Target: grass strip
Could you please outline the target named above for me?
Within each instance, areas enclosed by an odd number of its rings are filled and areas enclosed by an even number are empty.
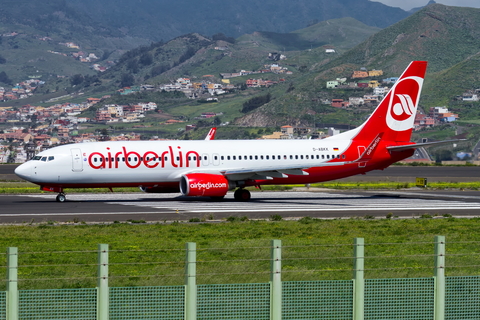
[[[341,190],[394,190],[416,188],[416,183],[374,181],[376,182],[334,182],[317,183],[308,185],[311,188],[321,188]],[[40,190],[37,185],[27,182],[16,182],[0,181],[0,194],[15,194],[38,193],[49,193]],[[448,189],[471,190],[480,190],[480,182],[430,182],[424,190],[443,190]],[[107,188],[80,188],[76,189],[65,189],[69,193],[107,193],[111,191]],[[275,191],[286,191],[301,187],[305,187],[305,185],[276,185],[270,186],[262,186],[262,190]],[[140,192],[139,188],[114,188],[115,192]],[[252,187],[247,189],[253,191],[258,190]]]
[[[53,221],[20,225],[0,226],[0,244],[4,253],[7,247],[19,247],[19,289],[70,288],[87,288],[96,286],[97,254],[96,250],[99,243],[109,243],[110,255],[110,286],[183,285],[185,242],[197,242],[197,271],[199,284],[248,283],[264,283],[269,281],[270,239],[281,239],[283,247],[282,258],[283,281],[338,280],[351,279],[353,262],[353,241],[355,237],[364,237],[366,245],[365,278],[408,278],[433,276],[434,256],[434,235],[445,235],[447,242],[447,276],[468,276],[477,275],[480,256],[475,249],[480,243],[478,228],[479,218],[468,219],[439,216],[435,218],[426,214],[409,219],[396,219],[392,214],[383,219],[359,218],[327,220],[306,217],[296,221],[277,219],[266,221],[235,219],[214,223],[145,223],[140,220],[134,222],[119,222],[111,224],[86,225],[73,216],[71,224],[58,224]],[[0,258],[0,268],[6,268],[6,255],[2,254]]]

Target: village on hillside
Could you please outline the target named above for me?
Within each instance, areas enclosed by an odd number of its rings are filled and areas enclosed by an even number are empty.
[[[140,102],[126,105],[108,104],[102,102],[111,96],[107,95],[100,98],[88,97],[84,103],[56,103],[47,107],[25,105],[16,108],[10,107],[0,107],[0,123],[7,124],[7,128],[0,132],[0,162],[23,162],[42,150],[61,144],[108,140],[141,140],[141,135],[136,133],[106,136],[106,132],[81,133],[83,123],[92,123],[108,125],[141,122],[148,112],[159,112],[157,105],[152,102]],[[144,91],[179,91],[189,98],[205,103],[213,103],[218,102],[219,97],[238,88],[229,82],[231,78],[272,73],[282,75],[291,75],[292,71],[280,65],[278,61],[285,60],[286,56],[276,53],[269,53],[268,59],[274,61],[255,71],[242,70],[235,73],[220,73],[220,82],[215,82],[216,77],[212,75],[203,75],[201,79],[179,78],[169,83],[154,85],[146,84],[119,89],[116,94],[126,95]],[[336,108],[353,108],[372,107],[378,104],[398,78],[379,79],[383,74],[382,70],[367,70],[363,68],[346,77],[328,81],[325,86],[327,90],[346,89],[365,89],[367,93],[362,96],[352,96],[347,100],[339,99],[324,100],[320,102]],[[326,133],[312,128],[285,126],[279,132],[261,137],[265,139],[281,139],[308,138],[319,139],[339,133],[335,128],[329,128]],[[458,119],[458,115],[450,112],[446,106],[432,108],[428,114],[418,113],[415,120],[415,131],[445,123],[452,122]],[[34,76],[9,88],[0,87],[0,101],[24,99],[33,96],[37,88],[45,83]],[[244,86],[248,88],[269,87],[286,80],[282,78],[276,81],[256,77],[245,79]],[[71,53],[72,58],[91,63],[99,59],[94,55],[79,51]],[[466,101],[479,101],[479,90],[467,93],[456,99]],[[213,112],[204,112],[194,119],[206,119],[220,115]],[[80,115],[94,105],[95,114],[91,118]],[[158,125],[178,124],[183,121],[176,119],[168,119]],[[77,45],[71,42],[62,44],[69,48],[80,49]],[[185,123],[185,131],[195,129],[195,124]],[[92,68],[99,68],[93,63]],[[52,41],[46,38],[42,41]],[[106,70],[101,68],[100,72]]]

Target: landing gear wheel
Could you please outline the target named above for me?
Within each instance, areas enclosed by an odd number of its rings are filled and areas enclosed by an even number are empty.
[[[234,192],[234,196],[235,200],[240,201],[249,201],[251,198],[251,194],[248,190],[241,188],[239,189],[238,189]]]
[[[59,193],[56,198],[56,201],[59,202],[65,202],[66,200],[66,195],[63,193]]]

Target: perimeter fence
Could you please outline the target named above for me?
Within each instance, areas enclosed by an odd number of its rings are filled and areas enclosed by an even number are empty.
[[[6,290],[0,293],[0,319],[14,320],[21,319],[153,319],[180,320],[253,319],[257,320],[376,319],[480,319],[480,277],[478,273],[478,250],[472,250],[479,242],[466,242],[448,243],[456,250],[447,256],[445,237],[436,236],[434,242],[412,243],[366,244],[363,238],[355,238],[354,243],[349,245],[283,246],[281,240],[272,240],[268,246],[242,248],[253,257],[249,260],[235,248],[197,248],[197,243],[187,243],[184,250],[159,250],[153,255],[147,255],[148,250],[110,250],[108,244],[100,244],[96,251],[62,252],[19,252],[17,247],[10,247],[4,255],[6,274]],[[420,246],[415,255],[400,255],[398,250],[389,250],[394,246],[406,247]],[[385,278],[381,276],[399,274],[404,277]],[[75,254],[84,258],[80,262],[73,258]],[[59,265],[56,253],[64,258]],[[94,283],[90,289],[84,285],[90,281]],[[38,256],[43,256],[44,263],[38,263]],[[365,248],[371,252],[375,255],[365,255]],[[227,281],[229,274],[238,276]],[[446,271],[456,275],[446,277]],[[318,256],[318,248],[322,249],[322,254]],[[423,251],[430,246],[430,252]],[[121,286],[128,283],[136,285]]]

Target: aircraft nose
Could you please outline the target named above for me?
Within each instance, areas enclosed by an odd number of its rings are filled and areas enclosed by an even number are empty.
[[[28,180],[28,179],[31,175],[31,167],[30,163],[24,163],[17,167],[14,171],[16,175],[23,179]]]

